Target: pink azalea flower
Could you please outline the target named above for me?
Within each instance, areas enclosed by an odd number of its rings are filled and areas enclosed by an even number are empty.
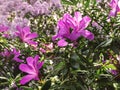
[[[0,32],[4,32],[8,30],[8,27],[2,24],[0,24]]]
[[[37,46],[37,42],[33,41],[32,39],[36,38],[37,36],[38,38],[38,34],[36,32],[32,33],[30,31],[30,27],[26,26],[27,27],[22,28],[19,26],[17,26],[17,28],[18,32],[16,34],[22,41],[27,43],[33,46]]]
[[[109,16],[109,17],[113,16],[114,18],[116,16],[119,11],[120,13],[120,0],[111,0],[110,4],[109,4],[111,8],[111,10]]]
[[[4,52],[0,52],[2,53],[0,54],[8,60],[10,60],[10,59],[15,61],[18,62],[23,62],[23,60],[19,59],[20,53],[20,51],[17,51],[15,48],[11,50],[5,49]]]
[[[94,38],[93,32],[92,34],[90,31],[86,30],[86,29],[89,24],[91,20],[90,17],[86,16],[82,18],[82,14],[81,16],[80,12],[75,12],[74,15],[74,17],[73,17],[69,14],[68,13],[64,14],[63,18],[59,20],[57,26],[59,30],[58,30],[57,34],[52,37],[53,40],[56,40],[58,38],[61,40],[59,41],[58,42],[58,46],[61,46],[62,47],[67,45],[68,43],[67,44],[66,39],[68,39],[72,41],[73,42],[77,41],[80,36],[82,36],[90,40],[93,40]]]
[[[62,47],[67,46],[68,42],[67,42],[63,39],[62,39],[58,41],[58,46]]]
[[[39,70],[42,66],[44,62],[42,61],[43,62],[38,62],[39,58],[39,56],[37,55],[33,58],[34,57],[29,57],[26,59],[27,63],[28,64],[20,64],[19,69],[22,71],[27,73],[28,75],[25,76],[21,79],[20,84],[24,85],[25,84],[31,80],[34,79],[35,80],[39,80]]]

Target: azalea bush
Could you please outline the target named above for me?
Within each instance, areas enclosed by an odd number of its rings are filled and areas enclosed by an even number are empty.
[[[119,90],[120,88],[120,26],[120,0],[11,0],[0,0],[0,89],[3,90]]]

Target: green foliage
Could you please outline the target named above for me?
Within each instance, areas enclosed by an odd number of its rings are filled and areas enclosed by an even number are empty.
[[[1,36],[3,34],[0,34],[0,52],[1,52],[6,48],[10,49],[11,46],[21,50],[22,54],[20,58],[24,60],[24,64],[26,62],[25,59],[29,56],[33,56],[37,54],[40,55],[40,61],[44,60],[44,64],[42,69],[41,72],[41,79],[38,81],[33,80],[24,86],[20,85],[19,80],[26,74],[21,72],[20,71],[18,67],[19,65],[20,64],[9,60],[4,59],[6,58],[0,57],[0,88],[4,90],[5,88],[6,87],[10,89],[19,88],[25,90],[80,90],[119,90],[120,88],[120,33],[120,15],[114,18],[112,18],[108,22],[108,17],[109,11],[108,7],[104,1],[100,3],[96,2],[96,0],[62,0],[63,8],[64,9],[54,11],[49,15],[42,15],[34,17],[28,16],[30,15],[26,16],[31,20],[31,31],[36,31],[39,35],[39,37],[35,39],[38,43],[38,47],[40,47],[36,49],[34,49],[34,47],[28,45],[20,41],[19,38],[13,40],[7,39]],[[64,13],[69,12],[72,14],[76,11],[80,11],[83,15],[86,15],[91,17],[91,23],[88,27],[87,29],[91,31],[95,35],[95,39],[92,41],[88,41],[88,40],[81,37],[78,41],[78,45],[74,47],[70,46],[64,47],[58,47],[56,42],[54,42],[51,39],[52,37],[55,33],[54,29],[56,29],[57,22],[61,17]],[[48,47],[44,46],[47,44],[51,44],[49,43],[53,43],[53,47],[52,50]],[[109,70],[117,70],[117,75],[112,74]],[[44,53],[43,53],[38,49],[43,48],[48,52]],[[96,21],[99,27],[96,27],[91,24]],[[79,4],[83,5],[78,8]]]

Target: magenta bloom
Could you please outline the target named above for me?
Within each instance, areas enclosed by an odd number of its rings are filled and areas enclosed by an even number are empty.
[[[0,24],[0,32],[4,32],[8,30],[8,27],[2,24]]]
[[[29,74],[25,76],[21,79],[20,83],[23,85],[30,81],[30,80],[34,79],[35,80],[39,80],[39,70],[42,66],[44,62],[42,61],[43,62],[38,62],[39,58],[39,56],[37,55],[33,58],[34,57],[28,57],[27,60],[26,58],[27,64],[20,64],[19,69],[24,72],[28,73]]]
[[[94,36],[90,31],[86,30],[86,29],[89,24],[91,20],[90,17],[86,16],[82,18],[82,14],[81,16],[80,12],[75,12],[74,15],[74,17],[73,17],[69,14],[68,13],[64,14],[63,18],[59,20],[57,26],[59,30],[58,30],[57,34],[52,37],[53,40],[56,40],[58,38],[61,40],[59,41],[58,42],[58,46],[62,46],[62,47],[67,45],[68,43],[64,40],[68,39],[73,42],[77,41],[80,36],[82,36],[90,40],[93,40],[94,38]]]
[[[33,41],[32,39],[36,38],[37,36],[38,38],[38,34],[36,32],[32,33],[30,31],[30,27],[26,26],[27,27],[22,28],[19,26],[17,26],[17,28],[18,32],[16,34],[22,41],[34,46],[37,46],[37,42]]]
[[[111,74],[116,75],[118,74],[118,71],[116,70],[110,70],[112,69],[108,70]]]
[[[19,59],[20,53],[20,51],[17,51],[15,48],[11,50],[5,49],[4,52],[1,52],[1,55],[8,60],[13,60],[17,62],[23,62],[23,60]]]
[[[111,10],[109,15],[111,18],[111,16],[115,17],[116,16],[119,11],[120,13],[120,0],[111,0],[110,4],[109,4],[111,8]]]
[[[6,26],[2,24],[0,24],[0,32],[1,32],[3,37],[9,38],[9,34],[8,36],[7,32],[9,28]]]

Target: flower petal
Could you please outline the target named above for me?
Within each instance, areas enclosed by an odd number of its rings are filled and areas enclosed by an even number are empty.
[[[35,70],[38,70],[37,63],[38,65],[39,55],[36,55],[34,58],[34,62],[33,63]]]
[[[27,40],[29,41],[25,41],[30,45],[36,47],[37,47],[38,43],[37,42],[32,40]]]
[[[16,26],[16,29],[19,31],[21,31],[22,28],[20,26]]]
[[[82,16],[80,12],[76,12],[75,11],[74,16],[75,21],[80,22],[82,18]]]
[[[109,4],[111,8],[110,14],[109,15],[109,19],[111,16],[115,17],[116,16],[118,11],[119,11],[119,4],[118,0],[111,0],[110,4]]]
[[[62,40],[59,40],[57,44],[58,44],[58,46],[62,47],[67,46],[68,42],[67,43],[64,39],[60,39]]]
[[[111,17],[112,15],[113,17],[117,15],[117,12],[115,8],[113,8],[110,12],[109,16]]]
[[[35,78],[35,76],[33,75],[28,75],[24,76],[20,81],[20,84],[24,85],[25,84],[31,80]]]
[[[38,69],[39,69],[43,66],[44,62],[45,61],[42,61],[38,63]]]
[[[13,60],[15,60],[17,62],[22,62],[24,61],[18,58],[19,57],[14,57]]]
[[[77,31],[73,30],[69,37],[70,40],[74,41],[78,39],[81,35],[82,34],[80,30],[80,32],[75,32]]]
[[[63,18],[64,22],[65,26],[66,25],[68,29],[71,28],[75,28],[76,24],[76,20],[69,14],[65,14],[64,16],[64,20]]]
[[[59,33],[58,32],[59,36],[65,36],[69,34],[70,33],[69,30],[69,25],[64,22],[61,20],[58,21]]]
[[[34,58],[35,65],[36,64],[37,64],[38,61],[40,57],[38,56],[40,55],[36,55]]]
[[[58,37],[59,39],[58,35],[54,35],[53,37],[52,35],[52,41],[55,41]]]
[[[91,20],[90,17],[86,16],[85,17],[84,16],[80,22],[79,27],[79,31],[85,29],[89,24]]]
[[[19,67],[20,70],[29,74],[35,74],[35,73],[33,69],[34,68],[32,68],[26,64],[20,64]]]
[[[26,62],[27,60],[27,64],[31,66],[32,64],[33,66],[33,61],[34,61],[33,57],[27,57]]]
[[[93,40],[94,38],[94,34],[87,30],[82,30],[81,32],[82,36],[90,40]]]
[[[25,39],[26,40],[33,39],[39,36],[38,35],[35,31],[34,33],[28,34]]]
[[[40,57],[38,56],[40,55],[36,55],[34,58],[34,59],[37,65],[37,63]]]
[[[23,33],[24,31],[25,36],[28,34],[30,34],[30,28],[31,27],[27,26],[23,28],[22,29]]]
[[[118,7],[120,10],[120,0],[118,2]]]

